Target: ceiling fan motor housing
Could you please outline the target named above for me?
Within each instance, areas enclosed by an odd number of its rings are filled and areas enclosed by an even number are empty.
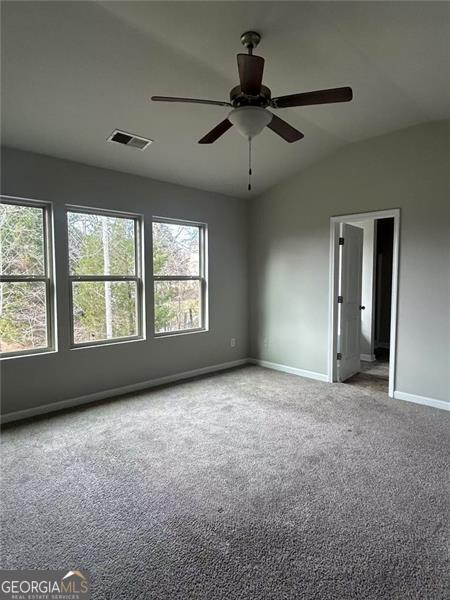
[[[267,86],[261,85],[261,89],[259,94],[255,96],[248,95],[243,93],[239,84],[231,89],[230,94],[230,100],[231,104],[235,107],[244,106],[257,106],[266,107],[270,105],[271,101],[271,90]]]

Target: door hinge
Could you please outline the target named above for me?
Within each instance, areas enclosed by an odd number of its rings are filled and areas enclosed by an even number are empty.
[[[339,237],[339,245],[344,245],[344,239],[343,237]]]
[[[343,296],[338,296],[337,301],[339,303],[343,303]]]
[[[341,360],[342,358],[342,353],[338,352],[337,355],[337,360]]]

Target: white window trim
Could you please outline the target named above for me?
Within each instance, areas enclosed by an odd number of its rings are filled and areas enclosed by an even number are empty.
[[[153,216],[152,221],[152,264],[153,286],[153,299],[155,295],[155,281],[200,281],[201,288],[200,313],[201,326],[196,328],[184,329],[165,332],[156,332],[155,327],[155,319],[153,315],[153,333],[155,338],[161,338],[177,336],[188,334],[201,333],[207,332],[209,328],[208,283],[208,227],[206,223],[180,219]],[[158,276],[153,273],[153,223],[165,223],[199,228],[199,276],[178,276],[174,275],[164,276]]]
[[[43,210],[43,233],[44,255],[44,273],[42,276],[10,275],[0,275],[0,281],[5,283],[12,282],[21,282],[40,281],[45,283],[46,289],[46,314],[47,336],[47,346],[40,348],[34,348],[11,352],[0,353],[0,360],[33,356],[35,355],[52,353],[56,351],[56,325],[55,278],[53,236],[53,222],[52,203],[45,201],[6,195],[0,195],[0,202],[7,204],[40,208]]]
[[[143,216],[139,214],[77,205],[66,205],[66,228],[68,240],[68,213],[74,213],[89,214],[134,220],[135,240],[135,265],[136,271],[135,275],[126,276],[108,275],[71,275],[69,265],[69,246],[67,254],[67,272],[69,288],[69,295],[70,349],[74,350],[91,347],[107,346],[120,343],[144,340],[144,319],[144,285],[143,252]],[[73,295],[73,283],[81,281],[106,281],[117,282],[132,281],[136,283],[137,295],[136,299],[137,327],[137,334],[132,336],[115,337],[110,339],[90,341],[75,343],[74,338]]]

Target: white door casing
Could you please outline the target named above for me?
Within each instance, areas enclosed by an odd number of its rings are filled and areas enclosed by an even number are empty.
[[[362,263],[363,241],[363,229],[344,223],[340,223],[340,236],[345,242],[339,246],[340,251],[339,264],[339,296],[343,299],[339,304],[338,317],[339,321],[338,336],[338,350],[340,357],[338,364],[338,379],[342,382],[360,371],[361,300],[362,288]]]
[[[397,338],[397,322],[399,270],[400,222],[401,216],[400,209],[396,208],[360,213],[344,214],[330,217],[330,247],[329,296],[329,333],[328,356],[328,382],[338,382],[338,362],[337,358],[338,328],[339,322],[337,297],[339,293],[339,249],[338,240],[340,223],[354,223],[369,219],[394,218],[393,266],[392,277],[390,346],[389,369],[389,382],[388,391],[389,397],[393,398],[396,384]]]

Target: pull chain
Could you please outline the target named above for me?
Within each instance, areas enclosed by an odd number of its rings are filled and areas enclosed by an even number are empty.
[[[250,137],[248,137],[249,147],[248,162],[249,166],[248,175],[248,191],[251,191],[252,187],[251,186],[251,178],[252,172],[251,161],[252,157],[251,152],[251,144],[252,138]]]

